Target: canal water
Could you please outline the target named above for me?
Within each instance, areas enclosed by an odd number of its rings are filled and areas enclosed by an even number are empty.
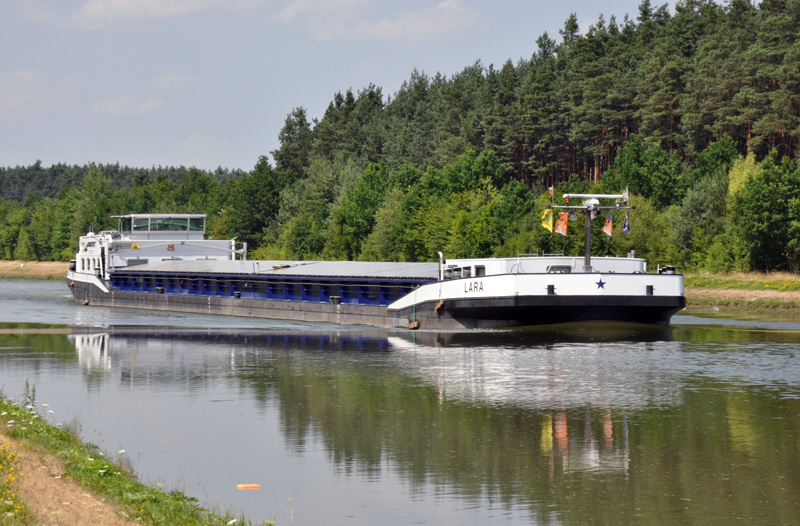
[[[49,404],[49,422],[80,427],[82,437],[117,458],[119,449],[144,482],[189,493],[206,506],[239,511],[255,520],[276,519],[279,525],[538,524],[800,524],[800,319],[741,314],[736,317],[700,312],[675,316],[671,327],[644,331],[636,327],[584,325],[514,332],[433,333],[327,326],[74,305],[63,282],[8,281],[0,284],[0,386],[7,397],[20,397],[26,381],[35,386],[39,404]],[[19,330],[52,325],[69,327],[66,335]],[[241,483],[262,485],[259,490],[236,490]]]

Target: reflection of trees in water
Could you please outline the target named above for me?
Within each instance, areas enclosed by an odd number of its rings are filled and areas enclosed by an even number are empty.
[[[520,350],[510,345],[468,345],[446,341],[438,347],[405,340],[351,336],[243,336],[160,338],[113,337],[103,352],[131,383],[160,382],[200,390],[211,381],[236,381],[247,396],[278,406],[284,440],[299,455],[311,441],[322,444],[336,470],[378,479],[386,469],[402,476],[412,491],[429,492],[471,500],[486,499],[511,507],[524,505],[538,522],[620,523],[636,517],[651,522],[707,522],[735,516],[763,518],[765,523],[800,523],[795,494],[800,493],[800,446],[796,439],[800,400],[779,400],[763,387],[705,378],[693,353],[682,342],[605,342],[601,345],[583,342],[553,342]],[[156,362],[139,359],[145,350],[161,356]],[[214,352],[198,352],[208,344]],[[702,351],[704,361],[713,358]]]
[[[537,521],[618,523],[639,517],[651,522],[705,522],[733,516],[764,517],[767,523],[793,522],[800,518],[794,495],[800,487],[800,448],[796,440],[785,440],[796,432],[797,418],[782,419],[800,408],[796,402],[775,405],[769,394],[754,386],[742,397],[741,388],[692,376],[694,371],[669,369],[682,361],[680,344],[661,349],[646,343],[605,345],[606,354],[576,362],[569,350],[560,355],[572,368],[564,366],[563,375],[594,377],[594,383],[568,384],[591,389],[565,389],[566,403],[559,409],[551,397],[540,400],[522,395],[516,404],[509,387],[511,369],[475,365],[474,355],[462,369],[455,366],[469,350],[420,348],[396,351],[377,364],[360,355],[353,360],[321,360],[314,364],[287,354],[276,362],[284,437],[291,446],[313,438],[324,442],[333,463],[344,472],[357,471],[373,477],[386,467],[402,474],[411,488],[424,493],[431,484],[441,492],[471,499],[484,498],[514,506],[526,503]],[[505,389],[481,389],[477,377],[486,380],[497,370]],[[437,353],[439,369],[423,358]],[[747,408],[751,417],[745,420],[738,415]],[[427,380],[444,376],[447,381],[436,383]],[[771,481],[755,488],[754,481]],[[489,392],[488,399],[473,394]],[[559,346],[547,352],[564,351]]]
[[[390,460],[392,470],[400,473],[412,489],[423,492],[432,484],[442,492],[473,498],[496,498],[509,502],[538,500],[537,495],[547,494],[552,483],[573,471],[617,472],[624,477],[629,458],[624,418],[607,409],[582,407],[559,410],[531,410],[510,405],[469,403],[442,397],[438,388],[413,377],[398,374],[394,363],[366,374],[338,362],[312,367],[296,362],[287,356],[275,365],[280,370],[278,384],[283,432],[289,444],[301,451],[307,439],[322,440],[335,466],[345,472],[358,471],[368,476],[377,476]]]
[[[52,334],[32,332],[22,332],[18,333],[0,333],[0,371],[14,370],[13,363],[22,357],[31,373],[35,373],[75,362],[75,348],[67,339],[64,334]],[[6,396],[14,398],[22,395],[26,377],[19,377],[10,382],[0,381],[0,392]]]

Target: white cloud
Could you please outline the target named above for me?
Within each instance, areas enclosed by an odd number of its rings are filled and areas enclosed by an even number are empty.
[[[110,116],[140,116],[163,110],[168,106],[164,101],[152,97],[144,100],[137,99],[136,97],[129,96],[127,97],[117,97],[97,102],[90,107],[90,112],[97,115]]]
[[[445,0],[435,6],[417,11],[402,11],[392,16],[377,20],[368,20],[356,9],[364,6],[368,3],[363,0],[294,0],[277,14],[277,18],[284,22],[291,22],[302,17],[305,21],[310,32],[319,40],[388,40],[397,39],[434,40],[460,33],[472,27],[478,22],[479,12],[463,5],[457,0]]]
[[[32,86],[36,84],[45,77],[44,73],[40,71],[30,70],[19,70],[12,73],[12,77],[18,81],[19,83],[28,87]]]
[[[37,0],[27,0],[18,2],[17,7],[17,14],[22,20],[31,22],[42,23],[56,19],[56,11],[51,7]]]
[[[369,0],[291,0],[275,17],[284,22],[290,22],[295,20],[298,16],[302,15],[314,17],[353,10],[355,8],[367,6]]]
[[[116,24],[132,21],[160,19],[174,17],[216,9],[235,11],[251,8],[264,3],[268,0],[85,0],[71,15],[71,22],[80,29],[101,29]]]
[[[21,70],[17,71],[0,73],[0,115],[6,114],[16,110],[32,100],[32,91],[38,81],[44,77],[44,74],[38,71],[30,70]]]
[[[198,80],[190,76],[181,74],[174,72],[167,72],[156,78],[152,82],[153,86],[160,89],[177,89],[196,82]]]
[[[193,132],[188,136],[179,144],[178,148],[181,153],[187,153],[198,152],[207,153],[213,150],[218,150],[227,146],[227,141],[216,137],[198,132]]]
[[[0,115],[7,115],[13,112],[17,114],[46,111],[50,112],[55,111],[62,112],[71,110],[70,105],[66,100],[67,95],[76,91],[83,85],[82,77],[66,76],[54,79],[49,77],[43,72],[35,70],[17,70],[8,72],[0,72]]]

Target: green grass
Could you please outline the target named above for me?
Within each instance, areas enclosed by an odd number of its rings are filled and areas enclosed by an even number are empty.
[[[687,307],[693,307],[712,306],[735,309],[736,308],[746,308],[750,310],[757,310],[762,311],[792,309],[800,308],[800,303],[796,301],[788,300],[790,301],[766,299],[756,299],[752,300],[744,299],[721,299],[699,298],[687,298]]]
[[[686,288],[732,289],[757,290],[796,291],[800,291],[800,279],[769,279],[758,277],[761,279],[748,279],[739,277],[721,276],[708,275],[710,276],[684,276],[684,283]]]
[[[19,405],[0,395],[0,428],[5,436],[29,449],[57,456],[64,464],[65,474],[99,497],[104,497],[118,507],[122,517],[147,525],[179,524],[204,526],[213,525],[252,524],[251,520],[226,513],[212,512],[201,507],[195,498],[178,491],[165,492],[138,482],[130,469],[125,467],[125,462],[115,462],[106,457],[95,445],[83,443],[75,434],[44,422],[49,410],[45,407],[39,407],[35,399],[35,386],[30,392],[26,381],[25,394]],[[5,496],[0,508],[4,514],[0,519],[0,524],[23,525],[33,524],[30,512],[20,500],[15,486],[20,476],[15,453],[9,448],[0,449],[0,490]],[[117,458],[125,459],[121,451]],[[274,521],[268,521],[264,524],[274,525]]]

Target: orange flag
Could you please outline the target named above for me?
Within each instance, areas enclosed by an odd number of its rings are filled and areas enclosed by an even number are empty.
[[[603,232],[610,237],[612,237],[613,227],[613,220],[611,219],[605,219],[605,224],[603,228]]]
[[[565,236],[567,235],[567,222],[569,218],[569,213],[558,213],[559,217],[554,230],[555,232]]]

